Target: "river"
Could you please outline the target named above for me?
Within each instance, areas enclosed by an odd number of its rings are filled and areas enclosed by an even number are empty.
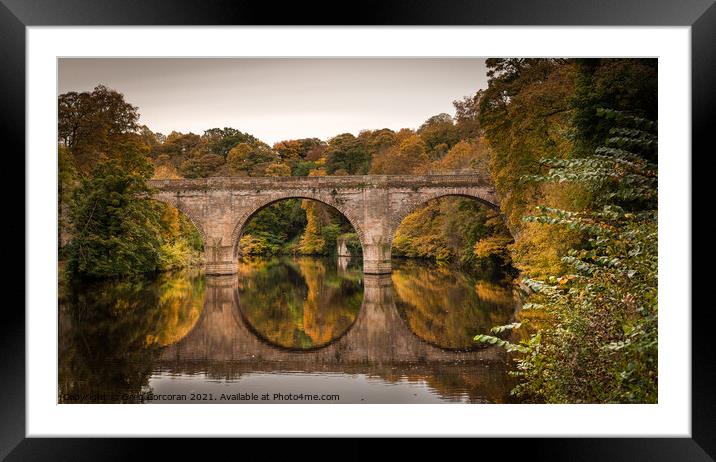
[[[393,275],[363,275],[358,258],[281,257],[243,259],[238,275],[215,277],[192,271],[160,274],[155,280],[139,279],[60,286],[59,312],[59,403],[174,403],[178,402],[227,403],[509,403],[513,380],[507,373],[507,358],[500,348],[474,344],[472,337],[513,319],[516,303],[511,284],[478,278],[459,269],[416,260],[393,260]]]

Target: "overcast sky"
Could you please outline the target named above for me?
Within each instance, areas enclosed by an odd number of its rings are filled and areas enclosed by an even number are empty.
[[[125,100],[140,108],[141,122],[154,131],[169,134],[172,130],[202,134],[205,129],[231,127],[251,134],[270,144],[281,140],[311,137],[326,139],[344,132],[356,134],[363,129],[417,127],[430,116],[444,112],[453,115],[452,101],[472,94],[487,85],[484,59],[468,58],[388,58],[384,59],[306,58],[227,58],[162,59],[152,58],[64,58],[59,60],[58,92],[86,91],[101,83],[124,94]]]

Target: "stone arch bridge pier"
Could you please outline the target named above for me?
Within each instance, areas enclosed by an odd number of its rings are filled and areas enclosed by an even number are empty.
[[[444,196],[462,196],[476,199],[494,208],[498,207],[495,191],[487,176],[458,174],[454,175],[393,176],[377,175],[354,176],[294,177],[244,177],[165,180],[152,180],[149,185],[155,189],[153,198],[176,207],[190,218],[203,237],[205,250],[206,273],[216,275],[238,273],[239,243],[245,225],[256,212],[277,201],[294,198],[313,199],[333,207],[345,216],[355,229],[363,249],[363,271],[367,274],[388,274],[391,270],[391,246],[394,235],[402,219],[427,201]]]

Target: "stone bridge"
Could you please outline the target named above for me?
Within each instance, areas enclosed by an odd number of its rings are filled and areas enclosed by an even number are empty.
[[[492,207],[499,208],[494,188],[486,176],[474,174],[454,174],[456,175],[390,176],[382,175],[303,177],[244,177],[165,180],[151,180],[150,185],[158,191],[152,197],[176,207],[190,218],[204,238],[206,273],[216,275],[237,273],[240,240],[245,225],[256,212],[277,201],[291,198],[312,199],[333,207],[343,214],[355,229],[363,249],[363,269],[365,274],[386,274],[391,272],[391,247],[393,238],[400,223],[405,217],[427,201],[444,196],[462,196],[474,198]]]

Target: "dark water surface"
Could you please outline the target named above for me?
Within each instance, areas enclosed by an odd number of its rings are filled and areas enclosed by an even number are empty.
[[[451,402],[492,403],[508,402],[512,382],[506,372],[506,359],[499,348],[475,345],[471,337],[512,320],[516,304],[510,284],[484,280],[458,270],[413,260],[393,260],[393,275],[363,275],[358,259],[300,257],[247,259],[241,262],[239,275],[216,277],[190,271],[163,275],[154,280],[117,281],[61,287],[59,319],[59,403],[123,402],[170,403],[182,402],[235,403],[313,402],[320,403],[428,403]]]

